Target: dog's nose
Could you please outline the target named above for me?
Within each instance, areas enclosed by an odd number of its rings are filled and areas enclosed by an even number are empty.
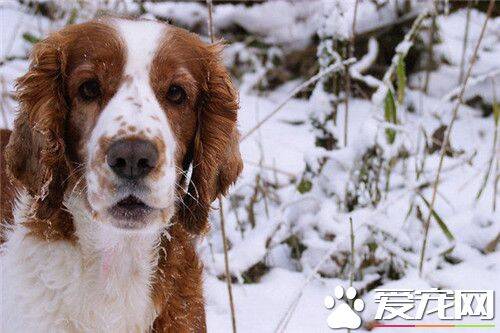
[[[107,152],[107,163],[117,176],[131,180],[136,180],[144,177],[152,170],[156,167],[158,160],[158,151],[153,143],[147,140],[133,139],[123,139],[112,143]]]

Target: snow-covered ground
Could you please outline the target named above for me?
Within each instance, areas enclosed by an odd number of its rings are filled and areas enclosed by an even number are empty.
[[[321,248],[309,254],[310,266],[299,272],[286,260],[288,249],[276,248],[267,258],[273,267],[257,284],[234,284],[233,289],[237,312],[238,329],[243,332],[261,331],[272,332],[301,291],[303,292],[285,332],[332,332],[325,323],[329,312],[322,303],[326,295],[332,295],[336,285],[348,286],[350,281],[333,278],[315,278],[306,283],[315,264],[336,247],[346,252],[349,246],[348,215],[353,217],[356,241],[361,243],[370,236],[365,227],[369,225],[389,233],[415,251],[404,253],[388,241],[380,243],[409,263],[404,276],[398,280],[385,282],[378,288],[443,289],[491,289],[500,292],[500,255],[497,251],[484,256],[479,250],[500,232],[500,214],[491,214],[491,204],[488,200],[474,201],[484,167],[472,167],[459,161],[447,161],[436,209],[447,223],[457,240],[452,254],[463,261],[456,265],[444,264],[437,259],[429,261],[424,276],[420,278],[417,269],[421,239],[419,221],[413,218],[405,221],[409,200],[414,194],[410,189],[418,183],[409,184],[390,194],[378,209],[361,209],[350,214],[340,212],[332,205],[313,197],[308,200],[288,191],[290,206],[287,212],[278,212],[268,219],[261,221],[256,229],[242,241],[238,230],[231,230],[229,238],[236,244],[230,252],[231,270],[243,271],[260,260],[266,252],[264,243],[280,222],[287,221],[306,229],[315,226],[341,235],[338,244],[322,244]],[[303,157],[312,146],[313,140],[309,132],[300,127],[289,125],[284,120],[294,121],[307,119],[308,106],[303,100],[292,100],[276,118],[265,125],[255,136],[242,144],[242,152],[244,160],[258,162],[261,157],[259,146],[263,147],[266,164],[291,173],[301,172],[304,166]],[[492,130],[490,119],[475,119],[474,110],[463,108],[463,118],[457,123],[452,141],[456,148],[488,156],[491,146],[490,135],[486,134],[482,140],[478,136],[479,132]],[[205,279],[207,302],[208,326],[213,332],[230,331],[230,316],[225,282],[214,278],[213,274],[207,273]],[[352,102],[351,131],[350,143],[364,145],[376,131],[376,121],[370,119],[373,111],[369,102],[357,99]],[[278,93],[264,99],[251,95],[241,95],[240,127],[243,134],[256,123],[256,113],[262,113],[261,117],[274,108],[286,94]],[[205,260],[208,270],[212,269],[219,275],[224,270],[219,231],[211,233],[216,251],[214,264],[208,248],[204,248]],[[437,227],[432,227],[430,236],[431,250],[430,259],[451,246]],[[373,290],[361,296],[367,305],[361,316],[366,321],[373,320],[377,308]],[[354,281],[354,286],[363,288],[380,277],[376,274],[367,274],[362,281]],[[258,167],[247,163],[244,177],[236,187],[246,181]],[[424,98],[430,109],[441,104],[432,98]],[[377,332],[400,332],[397,328],[377,328]],[[428,161],[428,170],[435,168],[438,159]],[[419,322],[439,322],[436,317],[430,316]],[[311,235],[310,242],[319,247],[320,240]],[[348,152],[338,151],[339,159],[343,159]],[[290,213],[304,215],[290,220]],[[435,120],[429,119],[429,127],[435,126]],[[432,179],[434,174],[430,171],[425,179]],[[491,199],[492,192],[483,195]],[[486,159],[478,165],[485,166]],[[497,296],[496,309],[500,305]],[[498,326],[500,322],[497,318],[494,322]],[[408,323],[400,319],[399,323]]]
[[[423,233],[422,217],[427,218],[428,209],[420,195],[430,200],[432,186],[439,160],[438,152],[426,153],[424,141],[432,142],[431,137],[437,128],[450,122],[455,101],[447,95],[457,87],[466,14],[465,8],[446,16],[438,16],[439,42],[433,50],[439,66],[431,73],[427,95],[419,91],[426,73],[412,73],[408,78],[405,100],[398,108],[397,137],[392,145],[385,138],[386,123],[382,106],[368,98],[351,98],[349,103],[348,146],[328,151],[315,146],[315,130],[311,124],[311,116],[330,109],[329,98],[318,82],[310,99],[291,99],[280,112],[240,144],[245,166],[243,174],[224,203],[228,237],[231,245],[229,257],[239,332],[272,332],[279,328],[287,332],[330,332],[326,322],[330,311],[324,305],[325,296],[333,295],[336,285],[349,286],[349,276],[354,273],[354,284],[366,304],[360,315],[365,323],[373,321],[377,307],[374,288],[439,289],[484,289],[500,291],[500,252],[488,247],[500,233],[500,198],[496,198],[496,212],[492,212],[494,165],[480,199],[476,200],[492,154],[500,164],[500,150],[493,148],[494,121],[492,115],[484,117],[480,105],[461,106],[450,139],[454,157],[445,157],[440,185],[434,209],[450,230],[453,240],[432,219],[423,274],[419,275],[418,269]],[[348,38],[355,1],[319,1],[273,1],[247,8],[243,5],[216,4],[214,14],[215,31],[220,35],[235,24],[277,49],[305,47],[318,32]],[[0,5],[1,105],[7,117],[5,126],[11,126],[16,104],[10,96],[15,78],[27,69],[27,61],[22,59],[32,46],[22,35],[28,31],[39,37],[64,25],[68,17],[54,21],[21,12],[15,1],[6,1]],[[240,90],[239,129],[244,135],[288,97],[290,91],[307,78],[291,80],[271,92],[262,93],[252,88],[264,74],[267,64],[256,64],[257,59],[245,42],[230,40],[225,56],[229,67],[234,66],[235,53],[243,61],[253,62],[253,67],[236,80]],[[205,288],[209,332],[227,332],[232,329],[224,273],[224,261],[217,210],[212,215],[212,231],[200,245],[199,250],[205,264]],[[482,103],[492,105],[495,93],[500,97],[500,18],[492,18],[488,24],[466,97],[480,96]],[[410,156],[403,161],[397,159],[376,205],[371,204],[364,188],[357,205],[351,212],[345,209],[344,194],[351,190],[365,162],[363,155],[376,144],[382,149],[379,157],[386,163],[404,149]],[[146,16],[167,19],[179,25],[193,29],[206,21],[206,8],[200,3],[145,3]],[[376,7],[385,1],[362,1],[358,13],[359,24],[356,31],[362,33],[396,20],[392,0],[387,6]],[[486,14],[472,9],[466,56],[470,58]],[[321,172],[314,176],[311,189],[300,194],[297,188],[307,166],[315,167],[322,158],[326,160]],[[111,1],[107,8],[119,13],[137,9],[135,3]],[[342,138],[345,106],[340,104],[337,124],[329,129]],[[92,17],[99,6],[98,2],[92,2],[75,21]],[[351,251],[349,217],[353,220],[355,257],[354,265],[348,260]],[[259,265],[266,271],[254,281],[249,281],[248,270]],[[423,1],[412,1],[414,16],[430,4]],[[436,316],[430,315],[417,323],[440,322]],[[377,332],[400,332],[399,328],[376,328]],[[372,39],[371,52],[384,47]],[[478,318],[470,317],[459,323],[478,322]],[[295,240],[300,243],[300,254],[292,244]],[[365,59],[370,64],[374,59],[375,53]],[[500,299],[495,297],[496,310],[500,308]],[[498,318],[488,322],[500,327]],[[385,183],[386,177],[383,173],[380,183]],[[395,323],[410,323],[394,319]]]

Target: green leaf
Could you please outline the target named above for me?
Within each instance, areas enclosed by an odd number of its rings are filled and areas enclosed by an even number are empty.
[[[404,57],[400,56],[397,66],[397,87],[398,103],[401,104],[403,103],[407,81],[405,63]]]
[[[386,121],[395,124],[397,124],[396,106],[395,104],[393,95],[391,90],[389,89],[385,99],[384,106],[384,116]],[[391,144],[394,142],[396,136],[396,132],[394,129],[388,128],[385,131],[388,142]]]
[[[456,239],[455,238],[447,226],[442,219],[437,213],[434,209],[432,209],[431,214],[438,224],[438,225],[445,235],[449,241],[453,241]],[[423,195],[419,192],[416,193],[421,197],[421,198],[429,209],[431,209],[429,202],[427,201]]]
[[[78,16],[78,10],[75,8],[73,8],[67,22],[67,25],[71,25],[75,23]]]
[[[493,116],[494,118],[495,126],[498,126],[500,118],[500,103],[495,102],[493,106]]]
[[[386,135],[387,139],[387,140],[390,144],[394,143],[396,135],[396,133],[394,129],[391,129],[389,128],[385,130]]]
[[[41,39],[28,32],[26,32],[22,34],[23,39],[32,44],[34,44],[40,41]]]
[[[302,179],[298,185],[297,189],[301,194],[309,192],[312,188],[312,182],[308,180],[304,179],[303,180]]]

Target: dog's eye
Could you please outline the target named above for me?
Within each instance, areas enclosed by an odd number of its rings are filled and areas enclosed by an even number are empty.
[[[168,90],[167,93],[167,99],[171,102],[178,105],[182,104],[186,99],[186,93],[184,89],[178,85],[171,85]]]
[[[78,91],[81,98],[85,101],[89,102],[94,100],[100,97],[101,93],[101,91],[100,86],[98,81],[94,79],[93,79],[85,81],[81,84]]]

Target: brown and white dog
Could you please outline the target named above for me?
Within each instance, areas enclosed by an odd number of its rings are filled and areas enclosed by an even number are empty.
[[[1,260],[1,332],[191,332],[206,331],[202,286],[202,268],[195,251],[196,236],[206,231],[211,202],[232,184],[241,172],[242,164],[238,146],[237,115],[238,105],[237,94],[220,59],[221,45],[206,45],[197,36],[182,29],[153,21],[107,18],[64,28],[34,46],[30,70],[18,80],[19,113],[12,132],[2,131],[2,147],[8,138],[8,145],[2,153],[2,218],[4,226]],[[11,181],[6,179],[4,165]]]

